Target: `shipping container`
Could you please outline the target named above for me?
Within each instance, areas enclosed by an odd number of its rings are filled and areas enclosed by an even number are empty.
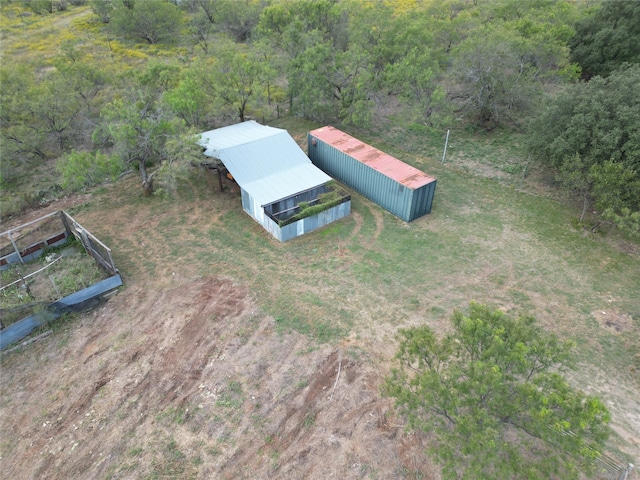
[[[355,190],[408,223],[431,212],[436,186],[435,178],[331,126],[326,126],[309,132],[308,137],[308,154],[313,164],[335,179]]]

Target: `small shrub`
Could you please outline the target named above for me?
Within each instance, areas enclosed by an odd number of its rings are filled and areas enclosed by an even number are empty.
[[[62,176],[62,186],[66,189],[73,191],[77,191],[87,186],[91,186],[101,183],[106,180],[114,180],[125,168],[123,162],[116,156],[108,156],[99,152],[94,153],[78,151],[74,150],[60,158],[57,165],[57,170]]]
[[[53,13],[54,3],[50,0],[30,0],[32,1],[25,2],[25,6],[31,10],[38,15],[43,15],[47,13]]]

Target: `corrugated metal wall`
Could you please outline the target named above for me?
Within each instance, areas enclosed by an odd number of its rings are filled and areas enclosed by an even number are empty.
[[[243,209],[247,213],[257,222],[261,225],[273,236],[280,241],[284,242],[322,227],[349,215],[351,210],[351,201],[349,200],[336,206],[321,212],[316,215],[304,218],[288,225],[281,227],[267,215],[264,212],[264,208],[259,205],[243,188],[241,191]]]
[[[320,139],[308,134],[309,156],[314,164],[326,173],[342,182],[405,221],[409,222],[426,214],[430,213],[436,186],[436,182],[434,181],[416,189],[412,189],[403,185],[368,166]]]
[[[327,225],[333,222],[349,215],[351,210],[351,200],[321,212],[313,216],[304,218],[288,225],[281,227],[269,217],[265,216],[265,229],[281,242],[285,242],[292,239]]]
[[[321,185],[314,188],[271,204],[264,207],[265,211],[273,215],[288,209],[292,209],[300,203],[305,201],[308,202],[317,199],[319,195],[328,191],[327,187],[325,185]],[[294,211],[290,213],[293,215]]]

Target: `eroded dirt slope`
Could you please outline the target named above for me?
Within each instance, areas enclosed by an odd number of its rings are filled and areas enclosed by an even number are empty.
[[[139,285],[127,287],[97,310],[67,326],[68,330],[3,359],[3,390],[12,394],[2,396],[2,477],[15,479],[104,478],[387,478],[409,477],[435,478],[424,464],[422,439],[406,435],[390,414],[390,401],[379,396],[380,375],[366,354],[355,345],[309,347],[306,337],[275,331],[274,320],[260,313],[247,291],[226,278],[207,277],[179,281],[158,292]]]

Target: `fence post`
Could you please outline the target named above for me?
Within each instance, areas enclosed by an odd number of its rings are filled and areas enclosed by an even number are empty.
[[[445,143],[442,159],[441,163],[443,164],[445,163],[446,151],[447,149],[449,136],[450,130],[447,130],[446,138]]]
[[[8,236],[14,248],[14,249],[18,256],[20,263],[24,264],[25,263],[15,242],[11,234],[11,232],[8,232]]]
[[[67,238],[71,238],[73,234],[70,226],[68,220],[68,214],[63,210],[60,211],[60,216],[66,232],[67,236]]]
[[[622,474],[619,478],[619,480],[626,480],[628,476],[631,472],[633,470],[634,466],[632,463],[629,463]]]

